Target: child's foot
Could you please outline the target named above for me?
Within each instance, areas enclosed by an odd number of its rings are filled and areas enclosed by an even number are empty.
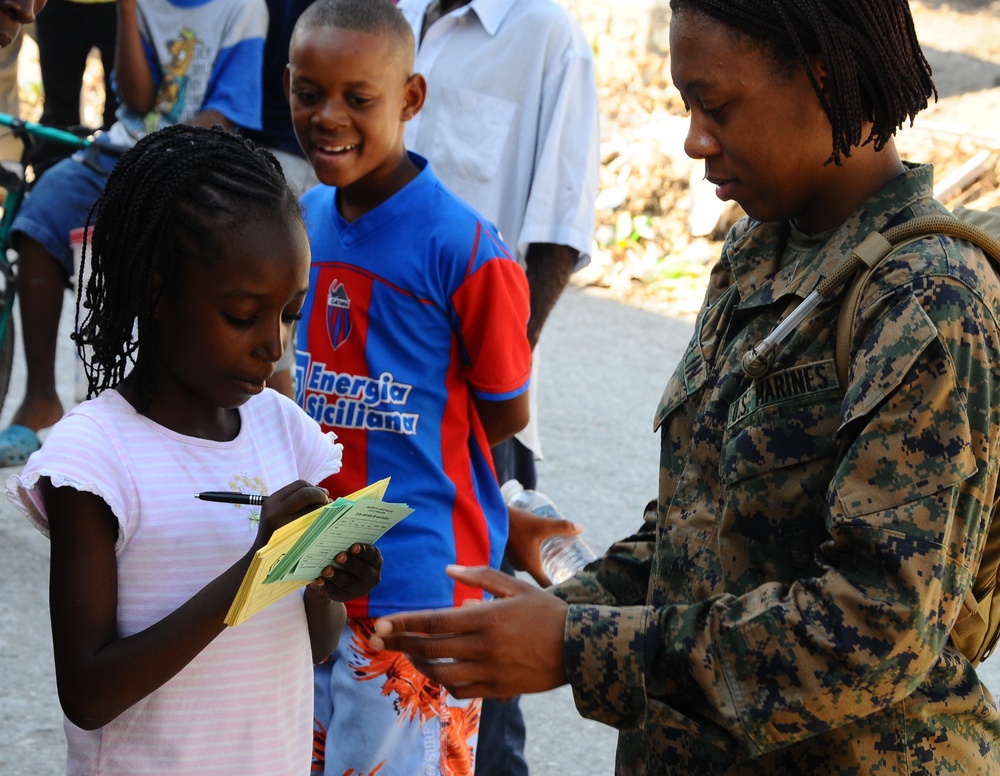
[[[57,396],[46,399],[25,399],[14,414],[11,425],[0,433],[0,467],[6,467],[23,465],[32,452],[40,448],[38,432],[53,425],[62,417],[63,407]]]
[[[14,424],[0,432],[0,467],[10,467],[21,466],[27,461],[29,456],[40,448],[40,441],[36,433],[26,426]]]
[[[26,394],[21,404],[15,412],[11,421],[12,425],[19,425],[29,428],[36,433],[55,424],[64,414],[63,406],[57,394],[53,391],[50,396],[49,391],[41,395],[30,393]]]

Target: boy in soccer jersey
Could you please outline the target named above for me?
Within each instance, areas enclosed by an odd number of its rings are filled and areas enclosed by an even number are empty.
[[[366,597],[348,604],[349,626],[331,660],[316,669],[316,772],[393,775],[420,772],[473,772],[480,701],[459,701],[418,673],[400,653],[372,651],[368,644],[373,618],[393,612],[458,605],[481,594],[454,584],[444,571],[448,564],[499,567],[507,536],[508,516],[492,466],[490,447],[521,429],[527,422],[530,351],[526,333],[529,304],[526,277],[491,225],[442,186],[423,157],[405,151],[403,125],[421,109],[427,87],[422,76],[413,73],[414,43],[411,27],[390,0],[321,0],[303,12],[293,34],[285,83],[297,138],[322,183],[302,198],[312,253],[310,288],[296,337],[296,401],[325,429],[335,431],[347,450],[344,469],[324,483],[334,497],[389,475],[391,500],[407,502],[415,511],[378,542],[385,560],[381,584]]]

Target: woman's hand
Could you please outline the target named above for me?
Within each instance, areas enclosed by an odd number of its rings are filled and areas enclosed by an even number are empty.
[[[560,599],[525,582],[488,568],[468,568],[451,566],[446,571],[456,581],[491,592],[497,599],[453,609],[401,613],[377,619],[370,643],[373,648],[404,652],[416,668],[433,680],[443,685],[457,698],[484,697],[508,697],[519,694],[544,691],[566,684],[563,636],[568,605]]]

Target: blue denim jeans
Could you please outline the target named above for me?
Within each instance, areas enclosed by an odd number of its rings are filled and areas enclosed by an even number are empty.
[[[480,721],[479,739],[475,767],[475,776],[527,776],[528,769],[524,754],[526,733],[524,721],[519,705],[520,695],[509,700],[483,699]]]

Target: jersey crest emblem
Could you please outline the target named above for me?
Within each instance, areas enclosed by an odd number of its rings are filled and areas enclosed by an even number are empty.
[[[350,310],[350,300],[343,285],[338,279],[334,279],[330,286],[327,299],[327,329],[330,342],[335,351],[348,339],[351,331]]]

